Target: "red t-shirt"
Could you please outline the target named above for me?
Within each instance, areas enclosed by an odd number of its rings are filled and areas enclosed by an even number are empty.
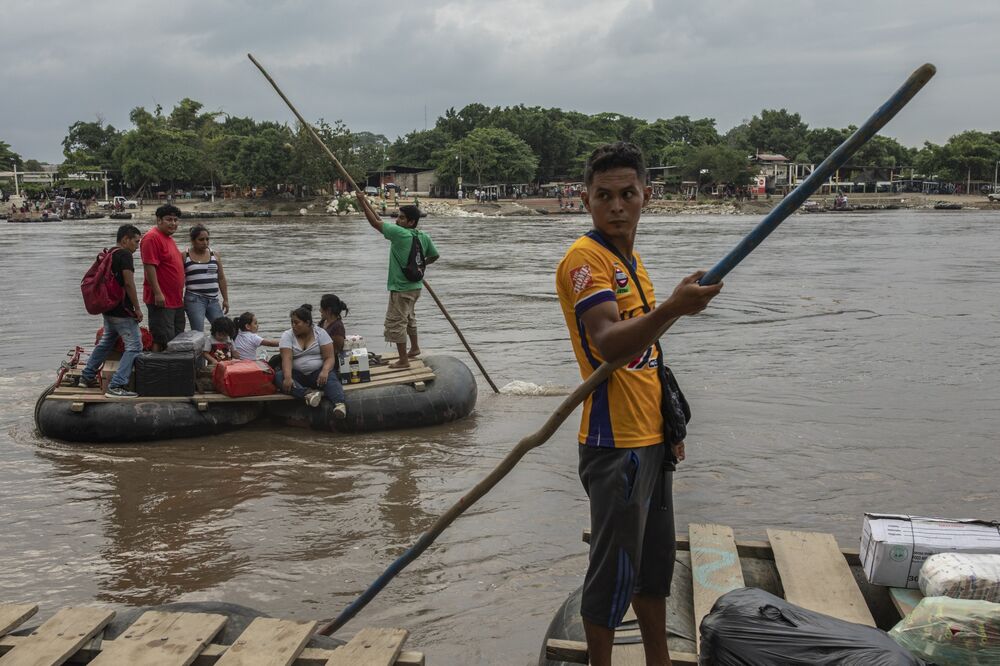
[[[142,264],[155,266],[157,281],[165,300],[165,308],[183,308],[183,293],[185,282],[185,273],[181,252],[172,238],[162,233],[158,228],[154,227],[143,235],[140,245]],[[155,299],[153,290],[149,281],[144,281],[143,300],[145,304],[155,304]]]

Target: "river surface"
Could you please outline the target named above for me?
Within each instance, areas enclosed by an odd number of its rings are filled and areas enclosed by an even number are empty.
[[[328,618],[337,614],[528,433],[537,429],[579,379],[553,288],[554,267],[571,241],[590,227],[588,218],[425,219],[442,257],[427,276],[498,385],[528,381],[556,395],[494,395],[481,378],[478,406],[470,419],[436,428],[349,437],[262,425],[203,439],[111,447],[67,445],[37,435],[31,408],[68,347],[91,341],[100,321],[84,312],[78,282],[100,247],[113,244],[117,222],[0,224],[0,405],[0,519],[0,600],[41,603],[41,617],[69,604],[143,605],[182,600],[226,600],[282,617]],[[763,538],[766,526],[832,531],[843,546],[857,545],[864,511],[1000,519],[998,432],[1000,428],[1000,261],[1000,216],[991,212],[892,211],[883,213],[794,216],[728,278],[724,291],[704,314],[681,320],[665,339],[667,354],[694,409],[686,461],[675,479],[678,528],[692,521],[732,524],[740,538]],[[549,618],[585,573],[587,504],[576,474],[576,412],[547,444],[529,454],[507,479],[450,528],[338,635],[348,637],[364,626],[398,626],[412,631],[407,648],[422,650],[431,664],[534,664]],[[234,312],[255,311],[263,334],[275,337],[287,327],[288,310],[332,290],[348,303],[347,332],[364,335],[375,352],[388,349],[381,340],[387,244],[360,219],[207,221],[226,268]],[[723,257],[759,217],[644,217],[637,246],[663,298],[683,275]],[[418,304],[422,348],[466,358],[456,337],[425,293]]]

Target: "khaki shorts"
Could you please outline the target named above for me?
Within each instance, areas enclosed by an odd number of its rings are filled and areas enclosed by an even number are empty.
[[[420,295],[421,289],[407,291],[391,291],[384,326],[384,334],[386,342],[398,344],[406,343],[408,335],[417,335],[415,312],[415,304]]]

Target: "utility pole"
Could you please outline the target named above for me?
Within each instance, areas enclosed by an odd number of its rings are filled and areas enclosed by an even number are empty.
[[[17,167],[16,160],[13,163],[13,168],[15,188],[15,196],[20,197],[18,180]]]

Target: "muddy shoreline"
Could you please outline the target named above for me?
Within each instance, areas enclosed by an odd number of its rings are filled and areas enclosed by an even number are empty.
[[[360,219],[359,213],[335,215],[328,211],[329,197],[315,197],[301,200],[257,199],[230,199],[212,202],[197,200],[182,200],[174,202],[186,216],[197,220],[201,215],[215,219],[253,217],[340,217],[346,219]],[[587,214],[578,208],[560,210],[555,199],[504,200],[484,203],[420,197],[416,201],[428,216],[483,218],[521,217],[529,216],[576,217]],[[657,199],[650,202],[644,209],[645,214],[670,215],[764,215],[782,201],[782,197],[776,197],[739,201],[731,199],[704,199],[696,201]],[[992,202],[980,195],[955,195],[941,196],[917,194],[879,195],[851,195],[848,203],[858,211],[896,209],[925,210],[940,204],[959,205],[962,209],[979,210],[1000,210],[1000,203]],[[833,196],[824,195],[809,198],[821,209],[830,210],[833,206]],[[133,210],[133,219],[152,218],[155,207],[147,204],[142,210]],[[390,205],[386,210],[386,215],[393,216],[397,208]]]

